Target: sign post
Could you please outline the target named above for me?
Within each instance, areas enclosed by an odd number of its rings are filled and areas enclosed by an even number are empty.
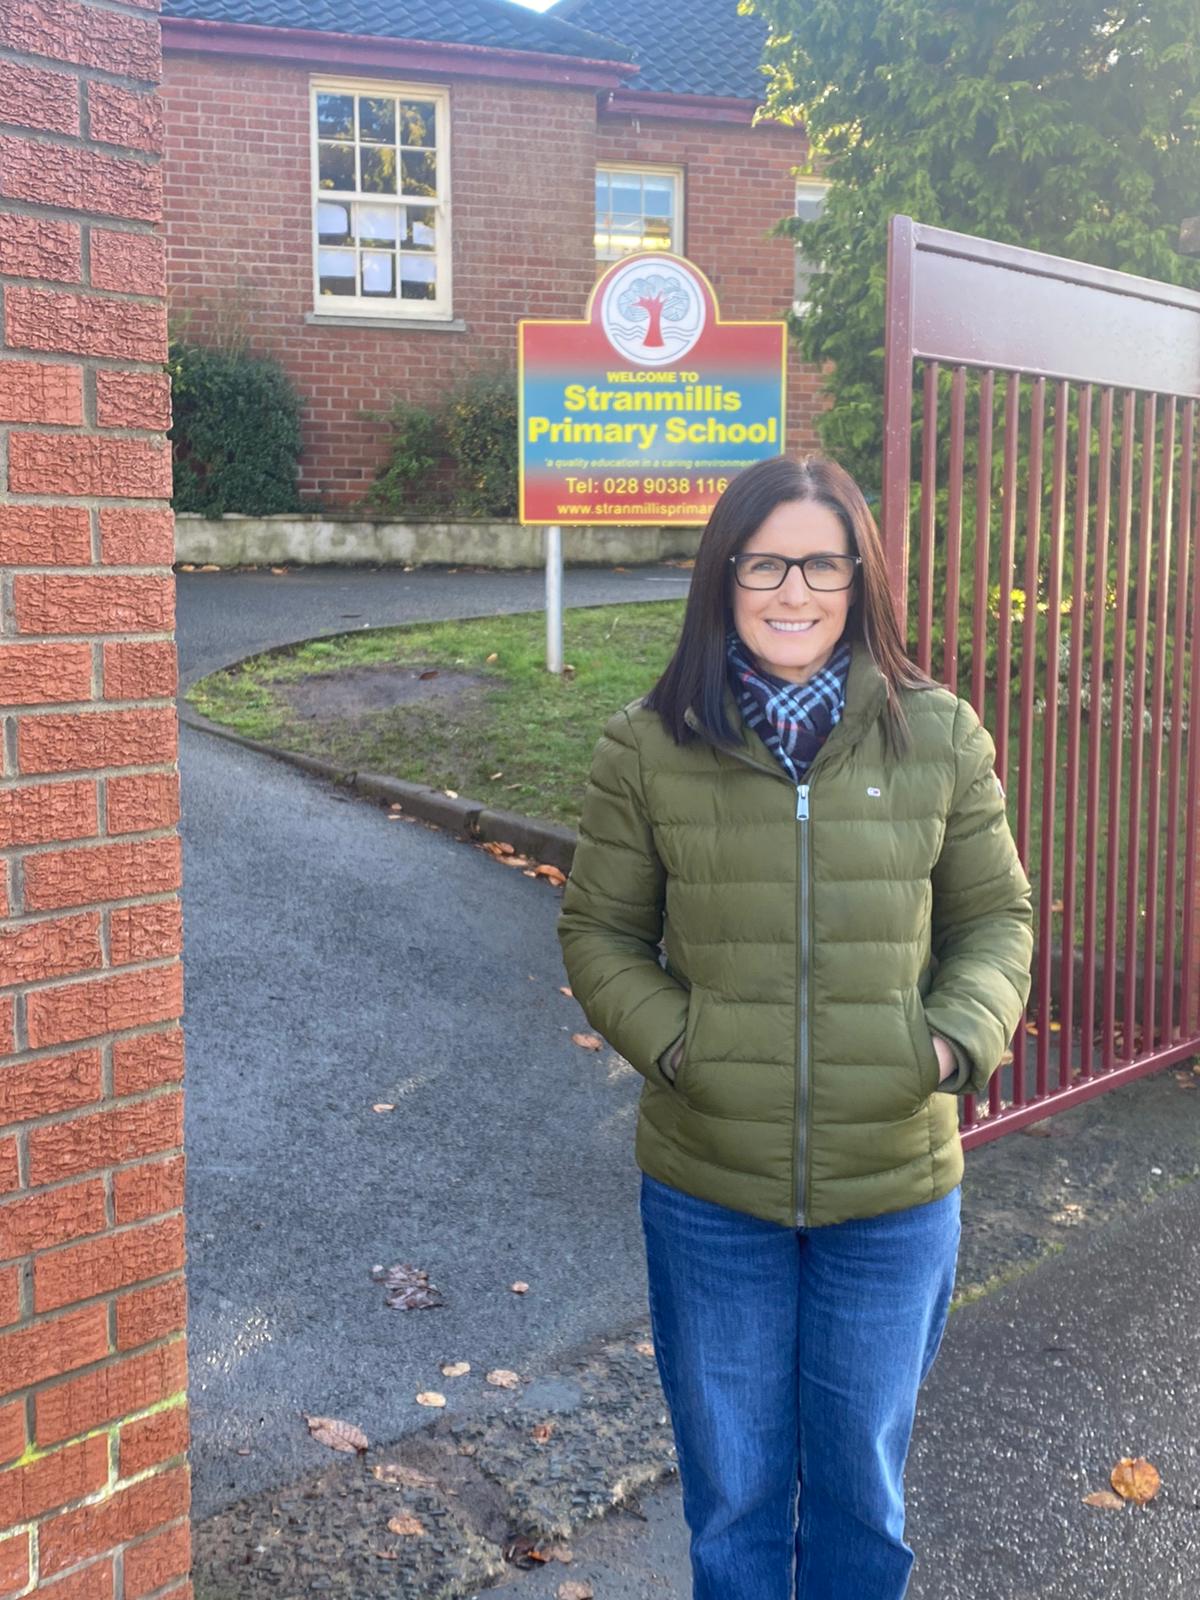
[[[561,527],[584,525],[703,526],[732,475],[759,460],[782,454],[785,442],[786,388],[786,327],[782,321],[723,322],[712,285],[691,262],[664,252],[647,252],[616,262],[599,278],[582,320],[523,320],[519,326],[520,523],[546,526],[547,667],[561,672]]]
[[[562,614],[563,567],[561,528],[555,524],[546,528],[545,573],[546,656],[547,671],[560,675],[564,665]]]

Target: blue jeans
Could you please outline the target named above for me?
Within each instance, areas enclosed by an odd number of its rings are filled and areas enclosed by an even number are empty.
[[[953,1286],[960,1229],[958,1188],[938,1201],[872,1218],[798,1231],[697,1199],[643,1176],[641,1204],[647,1251],[650,1307],[659,1369],[674,1428],[697,1600],[902,1600],[914,1555],[904,1541],[903,1475],[919,1386],[930,1369],[940,1343]]]

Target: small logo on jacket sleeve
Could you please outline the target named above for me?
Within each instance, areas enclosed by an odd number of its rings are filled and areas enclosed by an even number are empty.
[[[877,798],[881,797],[881,789],[877,787],[872,786],[867,788],[867,793],[868,797]]]

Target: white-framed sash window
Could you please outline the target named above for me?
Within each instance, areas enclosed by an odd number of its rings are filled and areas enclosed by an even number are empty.
[[[824,180],[807,178],[796,182],[795,201],[795,215],[804,220],[816,220],[823,211],[830,184]],[[804,316],[809,304],[809,287],[812,279],[819,269],[819,263],[807,256],[798,243],[795,249],[795,265],[793,311],[798,316]]]
[[[615,261],[640,251],[660,250],[683,254],[683,172],[678,169],[606,164],[597,166],[595,181],[595,252],[597,261]]]
[[[449,96],[446,89],[386,82],[316,78],[311,81],[314,301],[316,313],[402,319],[446,320],[451,318],[449,164]]]

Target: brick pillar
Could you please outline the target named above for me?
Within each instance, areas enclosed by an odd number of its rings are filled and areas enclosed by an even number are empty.
[[[0,1408],[0,1599],[35,1592],[49,1600],[184,1600],[188,1565],[181,1121],[182,1071],[177,742],[168,422],[160,162],[159,25],[152,0],[0,0],[0,611]]]

